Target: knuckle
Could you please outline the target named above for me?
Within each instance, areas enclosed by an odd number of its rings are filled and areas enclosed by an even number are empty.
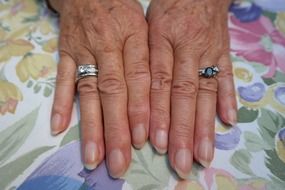
[[[221,69],[221,71],[218,75],[219,78],[233,78],[233,74],[232,67],[230,64],[228,67],[223,67],[225,68]]]
[[[148,27],[148,25],[144,17],[140,14],[139,15],[135,15],[132,17],[136,18],[132,20],[135,21],[135,26],[136,26],[140,29],[147,29]]]
[[[141,104],[139,105],[133,105],[128,107],[129,116],[132,117],[143,117],[148,113],[149,109],[147,105]]]
[[[166,112],[166,109],[159,106],[153,106],[151,110],[151,120],[155,122],[167,121],[171,120],[168,118],[170,118],[170,114],[167,110]]]
[[[130,141],[128,140],[130,139],[125,137],[129,135],[127,134],[122,130],[122,126],[117,124],[110,124],[110,123],[106,125],[105,137],[107,145],[108,143],[117,144],[124,144],[128,142],[126,141]]]
[[[58,69],[58,71],[56,77],[56,86],[74,86],[75,82],[74,80],[75,76],[75,73],[73,72],[71,72],[67,70]]]
[[[157,92],[170,91],[172,79],[171,80],[171,75],[169,73],[161,71],[160,71],[156,73],[155,73],[152,79],[151,80],[151,89],[153,92]]]
[[[67,114],[67,111],[72,109],[72,103],[71,105],[67,103],[66,103],[63,101],[56,101],[57,100],[57,96],[55,96],[55,102],[54,102],[52,110],[53,113],[58,113],[64,115],[66,112]]]
[[[187,140],[185,139],[190,140],[191,138],[191,126],[185,122],[179,122],[181,123],[177,123],[176,126],[173,126],[173,134],[176,139]]]
[[[177,80],[173,81],[172,88],[172,96],[176,96],[180,97],[191,98],[196,97],[198,90],[198,85],[196,81],[192,79],[184,79],[182,80]]]
[[[78,83],[77,89],[79,93],[80,97],[90,97],[99,98],[97,87],[97,82],[94,77],[90,78],[90,77],[85,79],[81,79]]]
[[[123,78],[119,76],[114,75],[116,74],[108,73],[110,74],[105,74],[99,75],[99,79],[98,86],[100,93],[104,95],[110,95],[121,94],[125,93],[127,89],[126,86],[125,82]]]
[[[155,41],[156,41],[158,35],[160,36],[167,37],[169,32],[169,27],[167,22],[164,22],[160,20],[152,20],[149,25],[149,34],[150,34],[149,36],[150,42]]]
[[[85,119],[82,119],[81,123],[82,127],[86,133],[87,130],[88,133],[93,132],[95,132],[96,126],[98,125],[98,121],[93,120],[95,119],[83,118]]]
[[[212,95],[212,93],[216,94],[217,92],[218,87],[218,83],[216,79],[214,78],[208,78],[210,79],[206,78],[208,79],[204,78],[201,78],[199,81],[199,91],[205,92],[207,93],[211,93]]]
[[[229,90],[225,91],[227,92],[223,92],[223,94],[218,94],[222,96],[220,97],[229,98],[235,99],[236,98],[236,94],[235,91]]]
[[[144,81],[148,83],[150,83],[150,73],[148,67],[145,63],[147,62],[145,61],[139,61],[137,62],[132,64],[136,65],[134,69],[132,69],[125,71],[126,80],[127,82],[138,81]]]

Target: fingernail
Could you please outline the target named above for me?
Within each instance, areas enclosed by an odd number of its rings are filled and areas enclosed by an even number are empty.
[[[60,128],[61,128],[62,121],[61,116],[60,114],[56,114],[52,116],[51,123],[51,132],[53,136],[54,134],[54,136],[61,132]]]
[[[237,114],[236,110],[232,109],[231,108],[228,112],[228,116],[229,122],[228,120],[229,124],[231,124],[233,126],[235,126],[237,122]]]
[[[167,134],[165,130],[162,130],[160,129],[156,131],[156,143],[155,147],[158,153],[163,154],[164,154],[168,151],[167,150],[168,139]]]
[[[124,173],[126,169],[126,164],[124,156],[120,149],[114,149],[116,150],[112,150],[109,155],[108,160],[109,173],[113,178],[117,178],[121,177]]]
[[[206,139],[201,139],[200,144],[198,146],[198,159],[201,165],[202,165],[207,168],[209,167],[211,162],[213,158],[214,149],[213,144],[213,142],[208,138],[204,138]]]
[[[133,128],[132,132],[133,142],[134,146],[139,149],[140,148],[142,148],[145,142],[146,138],[146,132],[145,128],[143,124],[138,124],[137,126]]]
[[[98,164],[98,146],[93,142],[88,142],[85,147],[85,168],[89,170],[92,170],[96,168]]]
[[[192,162],[192,155],[190,151],[191,150],[185,149],[181,149],[177,151],[175,157],[175,169],[177,173],[181,178],[186,179],[189,175],[191,170]]]

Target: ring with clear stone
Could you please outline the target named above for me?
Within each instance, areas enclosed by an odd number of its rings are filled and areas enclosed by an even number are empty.
[[[83,78],[91,76],[96,77],[98,77],[98,69],[96,65],[89,64],[85,64],[83,65],[79,65],[77,68],[77,77],[76,81],[78,81]]]

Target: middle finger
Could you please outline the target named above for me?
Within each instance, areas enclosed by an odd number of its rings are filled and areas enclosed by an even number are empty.
[[[196,104],[196,99],[198,87],[197,61],[198,61],[197,57],[190,52],[190,48],[184,47],[180,49],[177,48],[175,54],[175,59],[173,79],[172,89],[171,96],[171,124],[169,138],[169,156],[172,166],[176,171],[180,177],[187,178],[187,177],[191,170],[192,163],[193,157],[192,153],[193,143],[193,137],[195,116]]]

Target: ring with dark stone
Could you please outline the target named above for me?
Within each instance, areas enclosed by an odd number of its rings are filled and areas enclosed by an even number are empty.
[[[219,72],[219,68],[216,66],[210,66],[212,67],[208,67],[200,69],[199,70],[199,76],[201,76],[207,78],[211,78],[216,76]]]

